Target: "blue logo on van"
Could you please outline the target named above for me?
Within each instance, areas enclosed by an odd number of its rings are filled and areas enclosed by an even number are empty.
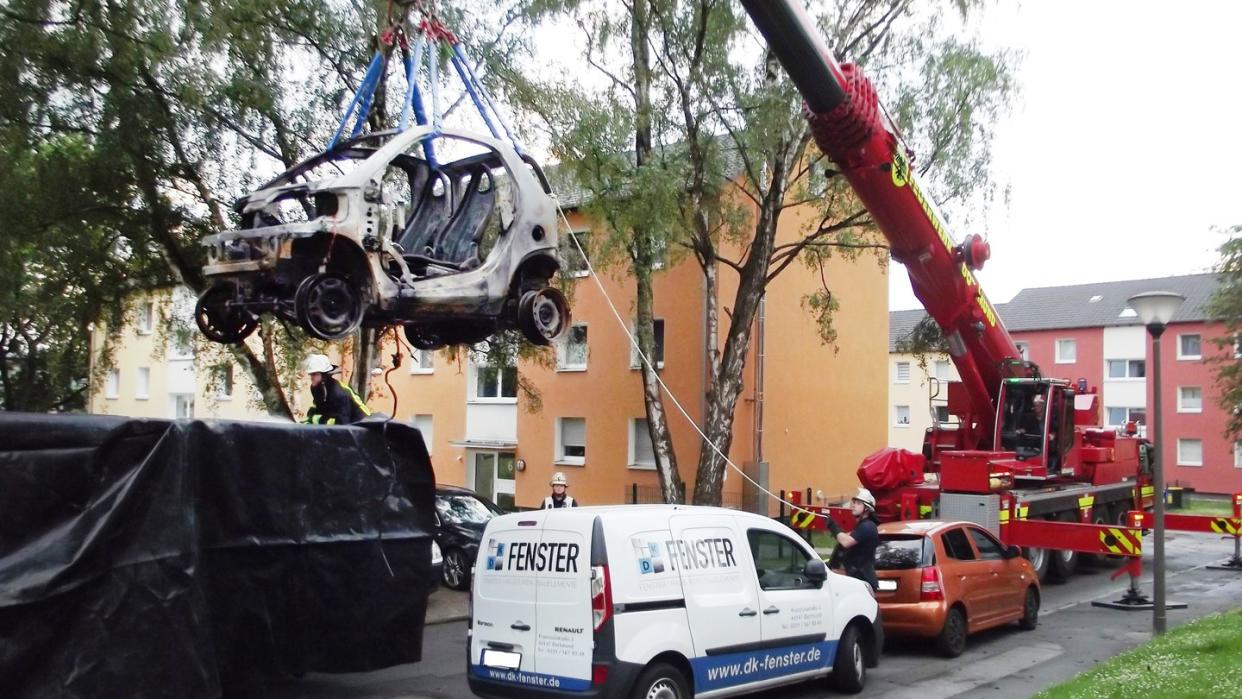
[[[638,562],[640,574],[656,574],[665,571],[665,562],[658,542],[644,542],[637,540],[632,541]]]
[[[488,539],[488,552],[486,560],[486,569],[499,571],[504,570],[504,564],[505,544],[492,539]]]

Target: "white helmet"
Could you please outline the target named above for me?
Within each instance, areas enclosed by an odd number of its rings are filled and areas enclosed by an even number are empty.
[[[563,472],[556,472],[553,476],[550,482],[550,485],[554,486],[556,485],[560,485],[568,487],[568,483],[566,478]]]
[[[330,359],[325,354],[310,354],[305,361],[305,372],[308,374],[317,373],[330,374],[335,372],[339,368],[332,364]]]
[[[852,500],[861,502],[866,507],[873,512],[876,510],[876,501],[874,497],[868,489],[860,487],[857,495],[852,498]]]

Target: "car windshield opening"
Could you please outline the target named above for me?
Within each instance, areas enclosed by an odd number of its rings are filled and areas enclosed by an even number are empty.
[[[436,507],[441,518],[454,523],[479,524],[485,523],[498,513],[492,509],[476,496],[437,496]]]

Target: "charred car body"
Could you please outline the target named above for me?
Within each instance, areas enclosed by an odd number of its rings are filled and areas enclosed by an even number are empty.
[[[422,350],[478,342],[501,330],[519,328],[531,343],[548,344],[569,326],[570,314],[563,294],[548,285],[558,268],[556,223],[557,208],[539,165],[503,142],[471,133],[420,126],[399,132],[385,131],[349,140],[290,169],[235,205],[242,227],[203,238],[208,260],[203,271],[211,285],[197,301],[196,322],[206,337],[220,343],[239,343],[256,329],[263,312],[300,325],[314,337],[335,341],[363,326],[403,325],[410,344]]]

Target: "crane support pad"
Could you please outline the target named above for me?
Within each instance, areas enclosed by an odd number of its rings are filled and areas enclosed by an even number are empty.
[[[0,694],[6,697],[221,696],[251,676],[311,672],[356,672],[419,660],[426,601],[436,582],[430,565],[435,480],[421,435],[413,427],[380,421],[345,428],[228,421],[157,420],[99,416],[0,413],[0,649]]]
[[[1242,518],[1210,515],[1191,515],[1168,513],[1164,514],[1164,522],[1166,530],[1175,531],[1210,533],[1236,537],[1242,535]],[[1143,527],[1149,529],[1154,528],[1155,519],[1153,511],[1144,512]]]
[[[1006,544],[1037,548],[1046,548],[1096,554],[1115,555],[1142,558],[1142,533],[1139,528],[1051,521],[1036,519],[1017,519],[1009,522],[1003,538]]]

